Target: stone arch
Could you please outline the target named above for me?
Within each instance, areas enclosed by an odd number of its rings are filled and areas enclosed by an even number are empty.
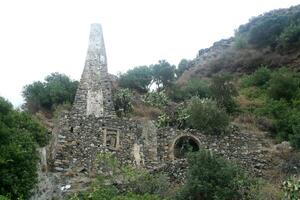
[[[186,153],[190,150],[193,151],[198,151],[200,148],[200,143],[199,139],[195,136],[191,134],[181,134],[174,139],[171,145],[170,152],[170,158],[173,160],[179,158],[184,158]]]

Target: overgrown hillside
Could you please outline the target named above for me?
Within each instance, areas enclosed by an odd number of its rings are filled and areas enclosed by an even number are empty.
[[[130,118],[136,120],[152,120],[158,131],[165,129],[168,130],[195,131],[207,136],[213,136],[221,140],[230,136],[236,140],[250,140],[243,137],[243,133],[254,136],[260,136],[254,141],[262,145],[253,148],[256,155],[267,155],[268,159],[262,163],[255,157],[255,170],[250,170],[242,163],[212,149],[195,148],[185,139],[180,144],[180,155],[177,160],[186,164],[184,170],[182,182],[176,182],[164,172],[149,171],[130,165],[121,164],[114,153],[106,152],[99,153],[97,161],[103,167],[94,174],[86,191],[77,191],[65,198],[75,200],[112,200],[207,199],[211,200],[228,199],[244,199],[255,200],[288,199],[295,200],[300,198],[300,85],[300,5],[291,8],[272,11],[252,19],[246,24],[239,27],[233,38],[216,42],[211,48],[200,50],[197,58],[191,61],[184,59],[176,66],[172,65],[165,60],[148,66],[136,66],[113,80],[113,99],[117,117],[124,119]],[[66,75],[54,73],[45,78],[45,82],[34,82],[24,87],[23,96],[25,97],[24,112],[13,109],[11,104],[0,96],[0,199],[28,199],[37,181],[37,162],[36,147],[47,145],[48,137],[44,128],[29,114],[37,116],[46,113],[49,118],[55,118],[55,114],[63,109],[70,109],[79,83],[71,80]],[[248,144],[238,146],[248,151],[242,157],[249,158],[249,151]],[[226,142],[226,146],[234,146]],[[257,175],[252,171],[260,171]]]
[[[205,76],[210,76],[217,73],[233,73],[247,73],[252,72],[261,65],[266,65],[271,68],[277,68],[283,66],[287,66],[291,69],[300,70],[300,17],[300,5],[285,9],[280,9],[272,11],[250,19],[248,23],[240,26],[236,31],[234,37],[216,42],[213,46],[207,49],[201,49],[195,59],[190,62],[189,68],[177,82],[184,83],[192,77]]]

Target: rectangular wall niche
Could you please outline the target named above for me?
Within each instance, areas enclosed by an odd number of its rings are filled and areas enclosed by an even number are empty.
[[[104,128],[104,146],[105,146],[113,150],[115,150],[119,148],[119,131],[118,129]]]

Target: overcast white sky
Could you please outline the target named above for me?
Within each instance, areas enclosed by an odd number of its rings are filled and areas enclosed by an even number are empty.
[[[37,80],[42,80],[47,75],[53,72],[64,73],[74,79],[79,79],[83,69],[87,48],[90,23],[102,23],[107,54],[109,72],[117,74],[135,66],[152,64],[161,59],[165,59],[176,66],[182,58],[191,59],[195,57],[199,49],[209,47],[215,41],[232,36],[235,30],[239,25],[247,22],[249,18],[277,8],[284,8],[300,4],[300,0],[172,0],[31,0],[0,0],[0,95],[8,99],[16,106],[22,103],[21,93],[23,86]]]

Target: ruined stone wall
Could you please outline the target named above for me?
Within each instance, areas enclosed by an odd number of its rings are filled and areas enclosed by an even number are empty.
[[[58,140],[57,151],[54,166],[55,171],[63,171],[74,168],[81,168],[87,171],[91,172],[97,155],[102,152],[114,152],[120,162],[126,164],[140,164],[138,160],[139,158],[141,162],[144,158],[143,155],[142,127],[134,121],[112,117],[95,117],[91,115],[89,116],[76,116],[68,114],[63,116],[64,119],[60,121],[60,127],[58,135]],[[139,157],[136,157],[134,150],[138,152]],[[137,151],[136,148],[140,148]]]
[[[269,159],[264,152],[264,147],[263,139],[255,133],[249,131],[237,130],[231,134],[223,136],[211,135],[205,135],[196,130],[178,130],[171,128],[165,128],[159,130],[157,135],[158,147],[158,159],[162,162],[168,162],[176,159],[174,155],[174,147],[176,142],[180,138],[185,136],[189,136],[195,139],[198,144],[200,148],[205,149],[211,150],[217,154],[222,156],[228,159],[235,160],[250,171],[257,175],[261,175],[263,169],[265,169],[268,167]]]

